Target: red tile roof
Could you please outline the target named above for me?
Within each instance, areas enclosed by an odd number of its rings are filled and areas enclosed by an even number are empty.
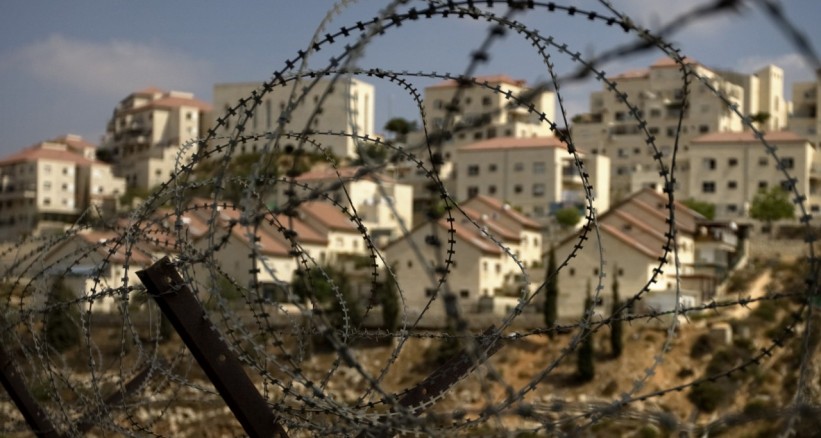
[[[456,246],[462,243],[467,243],[485,254],[502,255],[502,250],[496,243],[481,235],[481,233],[476,227],[471,224],[466,226],[453,222],[453,229],[457,239]],[[450,226],[446,219],[440,219],[438,225],[445,230],[449,230]],[[455,250],[458,252],[458,248]]]
[[[630,70],[620,73],[608,78],[609,79],[644,79],[649,77],[650,70],[646,68],[640,69]]]
[[[500,237],[505,240],[519,242],[522,238],[520,234],[508,228],[494,220],[489,215],[481,213],[468,207],[461,207],[462,210],[468,217],[481,226],[486,226],[490,234],[495,236],[497,239]],[[468,219],[463,217],[459,222],[463,224],[467,227],[475,227]]]
[[[753,132],[719,132],[706,134],[693,139],[691,143],[761,143],[761,139],[757,138]],[[771,132],[765,132],[763,136],[764,140],[768,141],[787,142],[808,142],[809,140],[794,133],[789,131],[775,131]]]
[[[514,79],[507,75],[501,74],[502,75],[477,76],[473,78],[476,83],[498,84],[502,83],[520,87],[524,87],[527,81]],[[458,86],[458,82],[455,80],[446,80],[426,88],[449,88]]]
[[[552,148],[559,148],[566,149],[566,145],[556,137],[550,136],[545,136],[541,137],[518,138],[514,137],[499,137],[470,144],[457,148],[461,152],[481,151],[492,150],[527,149]]]
[[[89,231],[78,233],[77,236],[84,241],[89,244],[96,247],[95,251],[102,256],[107,257],[110,262],[122,264],[126,262],[140,266],[147,266],[151,264],[151,257],[141,250],[133,245],[129,248],[131,252],[130,256],[126,256],[126,246],[124,242],[118,242],[119,234],[112,231],[89,230]],[[110,251],[116,247],[115,253],[111,254]]]
[[[108,164],[98,160],[88,159],[77,153],[66,150],[55,149],[47,147],[43,147],[42,143],[24,149],[0,160],[0,165],[11,164],[17,162],[22,162],[39,160],[43,159],[45,160],[64,161],[82,165],[88,165],[93,164],[106,165]]]
[[[356,233],[359,233],[356,226],[347,215],[341,212],[339,208],[328,202],[317,201],[313,202],[305,202],[299,205],[298,210],[316,220],[328,228],[336,231]]]
[[[470,199],[486,204],[491,207],[522,225],[523,227],[535,230],[542,230],[542,225],[519,212],[507,204],[498,199],[482,195],[478,195]]]

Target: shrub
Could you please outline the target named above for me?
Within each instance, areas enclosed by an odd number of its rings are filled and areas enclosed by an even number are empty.
[[[712,381],[706,381],[692,388],[688,395],[688,399],[699,411],[708,413],[714,411],[727,403],[733,393],[728,386],[728,382]]]
[[[703,357],[708,354],[712,351],[713,347],[710,337],[706,334],[701,334],[696,340],[693,344],[691,348],[690,355],[691,358],[698,359]]]
[[[81,339],[80,326],[80,312],[76,305],[70,303],[76,298],[73,292],[59,279],[53,286],[52,293],[49,297],[47,303],[49,309],[45,317],[45,338],[47,343],[53,348],[59,352],[63,352],[79,344]]]

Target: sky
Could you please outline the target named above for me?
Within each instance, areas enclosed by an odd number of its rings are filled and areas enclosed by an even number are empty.
[[[350,6],[332,10],[333,2],[316,0],[245,0],[241,1],[189,0],[161,1],[89,0],[59,1],[41,0],[4,0],[0,23],[0,155],[6,155],[34,143],[71,132],[97,144],[116,104],[130,93],[148,86],[194,92],[196,97],[210,103],[215,83],[263,81],[306,47],[325,17],[332,19],[322,34],[376,16],[389,2],[376,0],[346,1]],[[682,52],[707,66],[749,73],[772,62],[785,70],[789,98],[793,81],[810,81],[814,76],[808,63],[754,1],[737,12],[702,20],[669,38]],[[356,63],[357,67],[461,74],[490,29],[486,22],[451,17],[418,20],[390,30],[375,39]],[[619,30],[577,15],[573,17],[540,9],[512,17],[588,56],[634,40]],[[533,48],[514,32],[491,44],[489,61],[481,65],[476,74],[506,74],[531,83],[549,78],[545,65]],[[612,6],[651,30],[704,1],[659,0],[611,0]],[[420,118],[406,92],[392,84],[364,77],[376,87],[376,125],[378,131],[390,117]],[[821,12],[820,0],[783,0],[786,17],[806,34],[816,51],[821,50],[821,32],[816,24]],[[570,115],[586,111],[589,92],[601,89],[601,84],[592,80],[561,88]],[[610,74],[646,66],[663,55],[659,51],[614,61],[602,67]],[[323,68],[329,56],[341,52],[348,41],[341,40],[308,59],[308,67]],[[556,51],[550,55],[560,75],[573,71],[576,65]],[[567,0],[564,4],[602,12],[607,11],[598,0]],[[421,90],[435,80],[411,80]],[[408,7],[424,8],[425,2],[411,1]],[[504,14],[504,8],[496,7],[493,12]]]

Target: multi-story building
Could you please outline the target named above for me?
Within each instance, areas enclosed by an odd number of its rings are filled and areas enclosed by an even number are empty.
[[[67,225],[75,222],[84,212],[91,215],[112,213],[116,210],[118,199],[125,191],[124,179],[114,177],[111,166],[95,159],[95,147],[77,135],[67,135],[56,139],[39,143],[0,160],[0,185],[2,189],[0,196],[0,236],[5,239],[15,239],[25,235],[64,230]]]
[[[618,87],[618,92],[605,90],[593,93],[590,98],[590,112],[576,117],[572,128],[573,140],[577,146],[592,153],[608,156],[612,163],[611,198],[617,200],[641,188],[662,186],[658,165],[653,156],[655,151],[648,145],[648,135],[652,137],[665,163],[669,167],[673,150],[677,143],[676,173],[682,195],[686,196],[688,173],[691,166],[689,152],[693,138],[713,132],[739,132],[743,130],[743,122],[721,99],[700,80],[692,79],[685,107],[683,103],[684,95],[682,75],[678,64],[665,57],[648,68],[623,73],[610,78]],[[768,66],[751,75],[714,71],[694,61],[689,61],[693,71],[747,115],[767,113],[769,118],[759,127],[769,130],[777,130],[785,126],[787,105],[783,98],[783,72],[778,67]],[[646,123],[646,133],[628,107],[620,99],[620,92],[639,111]],[[677,125],[683,110],[683,117],[680,131]]]
[[[808,138],[816,146],[821,146],[821,114],[818,110],[819,98],[821,94],[821,71],[818,71],[816,81],[808,82],[794,83],[792,93],[792,114],[790,115],[788,129],[800,136]]]
[[[458,149],[456,157],[456,195],[459,200],[466,200],[479,194],[499,198],[532,218],[543,219],[563,207],[576,207],[583,211],[585,204],[585,193],[581,175],[575,164],[574,157],[567,152],[566,146],[556,136],[523,138],[500,137],[463,146]],[[599,211],[605,211],[609,206],[610,160],[605,156],[579,152],[595,196],[593,206]]]
[[[374,87],[370,84],[357,79],[342,78],[333,84],[328,80],[319,80],[307,93],[297,92],[295,96],[299,99],[289,113],[282,134],[303,134],[306,130],[311,132],[310,138],[339,158],[354,158],[358,156],[358,141],[350,135],[374,137],[374,116],[375,100]],[[277,130],[281,117],[285,117],[292,89],[289,85],[282,86],[277,83],[271,92],[267,93],[249,115],[240,110],[237,115],[228,117],[227,126],[218,129],[217,136],[230,136],[241,119],[244,123],[243,135],[260,134]],[[216,126],[217,118],[226,117],[241,100],[247,100],[262,89],[262,83],[226,83],[214,85],[213,99],[215,111],[212,116],[212,126]],[[264,147],[260,142],[246,142],[237,146],[234,155],[256,152]],[[318,152],[312,144],[305,144],[307,152]],[[283,148],[290,144],[296,145],[298,140],[288,140]],[[308,86],[307,78],[301,85]]]
[[[531,95],[525,81],[513,79],[505,75],[476,76],[469,86],[461,86],[456,80],[448,80],[425,88],[426,120],[429,135],[443,141],[441,145],[441,163],[437,168],[439,177],[449,192],[456,191],[455,158],[459,147],[466,144],[504,137],[515,138],[547,137],[555,134],[550,129],[550,122],[555,122],[555,92],[545,91]],[[396,170],[397,179],[414,187],[415,208],[420,209],[431,194],[426,188],[430,180],[427,174],[410,161],[403,166],[399,165]],[[408,136],[407,147],[430,168],[430,161],[426,148],[428,144],[420,131]],[[516,99],[521,96],[530,98],[521,103]],[[449,113],[447,108],[453,108],[454,103],[457,110]],[[450,134],[443,137],[442,131]]]
[[[360,167],[344,167],[337,169],[324,169],[311,171],[295,178],[296,183],[293,187],[293,195],[299,200],[307,199],[311,192],[334,188],[333,192],[328,194],[331,198],[352,209],[367,228],[370,236],[376,244],[380,246],[403,235],[405,231],[413,228],[413,188],[409,185],[400,183],[382,173],[372,173],[359,178]],[[292,186],[287,182],[281,182],[277,185],[275,203],[282,206],[289,199],[286,193]]]
[[[752,200],[759,190],[777,186],[785,186],[786,182],[784,175],[759,139],[751,132],[734,133],[712,133],[692,139],[690,150],[691,171],[688,186],[689,195],[698,200],[716,204],[716,218],[733,219],[747,216]],[[821,158],[809,140],[789,131],[765,133],[764,140],[777,147],[777,153],[783,168],[796,179],[798,191],[806,196],[808,207],[813,214],[821,211]]]
[[[210,105],[195,98],[192,93],[177,91],[166,91],[151,87],[131,94],[117,105],[108,124],[99,157],[114,164],[116,174],[125,178],[128,188],[151,189],[166,181],[179,165],[186,165],[190,156],[197,152],[197,144],[182,147],[187,142],[203,136],[206,130]]]

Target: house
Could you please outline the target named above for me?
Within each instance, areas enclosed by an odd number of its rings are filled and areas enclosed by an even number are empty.
[[[152,262],[152,257],[140,242],[127,243],[117,231],[81,230],[75,234],[66,237],[45,252],[42,259],[43,276],[51,281],[62,279],[65,285],[76,293],[78,297],[95,297],[90,307],[91,311],[116,312],[120,302],[125,299],[123,287],[141,285],[136,272],[149,266]]]
[[[601,275],[603,288],[598,297],[600,303],[609,303],[611,298],[611,287],[614,275],[619,278],[621,300],[642,292],[644,297],[656,297],[649,300],[669,304],[669,298],[679,289],[685,303],[694,304],[708,297],[706,291],[695,288],[701,281],[700,273],[696,271],[695,257],[696,249],[695,245],[699,221],[705,218],[677,201],[675,205],[675,242],[678,252],[676,260],[672,251],[664,251],[669,231],[667,197],[649,189],[643,189],[622,200],[597,218],[598,231],[591,226],[580,231],[588,237],[580,242],[580,234],[569,236],[555,246],[557,262],[561,263],[573,254],[568,263],[559,273],[559,318],[569,320],[579,318],[583,313],[587,285],[591,284],[593,293]],[[681,283],[676,281],[676,263]],[[661,266],[662,259],[667,261]],[[577,250],[579,243],[583,247]]]

